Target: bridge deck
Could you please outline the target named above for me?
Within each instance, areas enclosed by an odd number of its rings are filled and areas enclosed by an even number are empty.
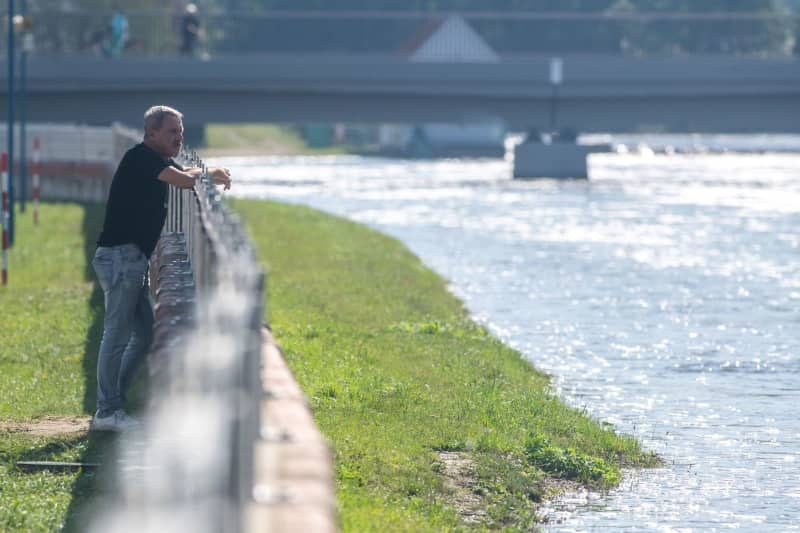
[[[482,117],[502,117],[514,129],[546,125],[556,90],[549,82],[549,56],[489,63],[414,63],[397,57],[355,56],[256,55],[220,57],[205,61],[182,58],[31,58],[29,66],[29,118],[35,121],[70,121],[88,123],[108,123],[115,120],[138,125],[143,109],[159,101],[183,109],[188,120],[200,124],[208,122],[312,122],[319,121],[382,122],[467,121]],[[564,82],[557,89],[560,122],[582,131],[635,131],[652,126],[674,131],[746,132],[761,131],[800,132],[796,117],[800,111],[800,61],[785,59],[753,59],[724,56],[700,56],[648,58],[579,55],[564,57]],[[6,69],[0,66],[0,95],[7,93]]]

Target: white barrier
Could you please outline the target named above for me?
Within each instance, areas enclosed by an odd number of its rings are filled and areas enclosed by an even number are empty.
[[[33,138],[40,138],[41,161],[108,162],[114,157],[114,143],[108,126],[100,127],[81,125],[47,124],[32,123],[26,126],[27,131],[29,154],[33,146]],[[19,161],[21,146],[19,124],[14,127],[14,161]],[[0,124],[0,146],[7,146],[7,124]]]
[[[29,196],[36,190],[39,199],[97,202],[105,201],[112,176],[117,164],[127,149],[141,140],[141,132],[118,124],[100,127],[96,126],[53,124],[27,124],[28,179],[38,178],[39,186],[27,187]],[[21,186],[20,129],[15,126],[14,172],[15,202],[20,200]],[[7,144],[7,128],[0,124],[0,149]]]

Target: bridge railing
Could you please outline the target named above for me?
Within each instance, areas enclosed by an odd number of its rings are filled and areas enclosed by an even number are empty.
[[[253,497],[254,475],[254,447],[260,437],[260,403],[263,395],[260,377],[264,291],[264,275],[239,221],[222,203],[221,194],[205,171],[192,190],[170,189],[167,221],[150,271],[156,297],[154,341],[150,356],[151,379],[149,397],[151,402],[144,417],[145,427],[124,439],[117,462],[115,491],[105,512],[94,519],[91,531],[149,531],[235,532],[245,530],[245,515]],[[184,166],[202,166],[202,162],[193,156],[182,159]]]
[[[586,12],[564,11],[466,11],[457,13],[408,11],[352,11],[332,9],[312,11],[199,12],[201,32],[194,55],[198,57],[227,54],[356,54],[408,56],[445,24],[455,25],[447,31],[444,45],[467,51],[475,47],[475,35],[500,56],[523,56],[535,54],[598,53],[632,55],[724,54],[758,56],[789,56],[800,53],[800,28],[798,14],[780,11],[656,12],[609,10]],[[75,9],[65,10],[43,9],[31,11],[35,54],[48,55],[80,54],[102,56],[108,52],[110,12]],[[164,10],[127,11],[130,37],[123,54],[130,56],[174,56],[180,54],[181,12]],[[2,38],[0,48],[6,47],[7,38]]]

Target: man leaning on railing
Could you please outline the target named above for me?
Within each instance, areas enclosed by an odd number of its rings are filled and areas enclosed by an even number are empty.
[[[165,221],[168,184],[181,188],[191,188],[202,172],[201,168],[184,168],[174,161],[183,145],[183,115],[175,109],[165,106],[154,106],[146,111],[144,117],[144,139],[125,153],[113,177],[107,202],[104,222],[92,264],[104,293],[105,311],[104,326],[97,364],[97,409],[90,426],[94,431],[121,431],[137,427],[140,423],[124,411],[125,395],[152,342],[153,310],[149,287],[149,259],[155,247]],[[231,185],[230,171],[224,168],[209,168],[208,172],[215,183],[229,189]]]

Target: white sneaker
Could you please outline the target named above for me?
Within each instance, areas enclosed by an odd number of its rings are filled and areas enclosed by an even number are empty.
[[[90,424],[89,431],[108,431],[123,432],[141,427],[142,423],[138,420],[125,413],[122,409],[119,409],[107,417],[99,417],[95,414]]]

